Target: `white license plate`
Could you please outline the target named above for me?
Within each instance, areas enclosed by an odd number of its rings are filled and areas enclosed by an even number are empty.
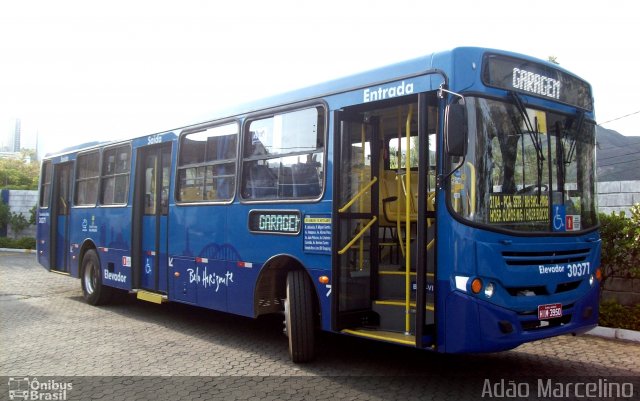
[[[538,306],[538,320],[545,320],[557,318],[562,317],[562,304],[556,303],[558,304],[547,304]]]

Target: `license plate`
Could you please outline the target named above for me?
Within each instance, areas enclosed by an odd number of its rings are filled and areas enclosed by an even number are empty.
[[[562,304],[547,304],[538,306],[538,320],[545,320],[562,317]]]

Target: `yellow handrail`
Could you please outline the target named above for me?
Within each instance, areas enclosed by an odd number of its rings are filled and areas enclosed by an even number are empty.
[[[377,216],[373,216],[372,220],[366,225],[361,230],[345,247],[341,249],[338,253],[340,255],[344,254],[348,249],[352,247],[355,242],[377,221]]]
[[[405,248],[402,236],[402,226],[400,210],[400,200],[398,197],[397,215],[396,219],[396,223],[397,235],[401,252],[403,257],[405,257]],[[397,171],[396,176],[396,192],[399,196],[401,189],[401,180],[403,184],[401,173]]]
[[[405,244],[406,248],[405,255],[405,267],[406,271],[405,280],[405,333],[410,334],[410,277],[411,251],[410,247],[411,237],[410,215],[411,209],[411,196],[408,192],[405,197],[405,221],[406,231]],[[413,111],[413,104],[409,105],[409,109],[406,121],[406,144],[405,173],[406,187],[409,191],[411,188],[411,151],[410,144],[411,122]]]
[[[349,209],[349,207],[353,205],[358,198],[359,198],[369,189],[377,182],[377,177],[374,176],[372,180],[361,189],[348,203],[338,210],[340,213],[344,212]]]

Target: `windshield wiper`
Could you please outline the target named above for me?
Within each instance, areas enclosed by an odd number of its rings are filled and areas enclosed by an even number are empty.
[[[584,123],[585,118],[585,114],[583,111],[579,111],[575,120],[573,119],[566,121],[561,144],[562,142],[564,164],[569,165],[573,162],[573,158],[575,154],[577,138],[581,131]],[[571,127],[574,121],[577,121],[575,132],[571,135]],[[565,141],[564,143],[566,137],[568,137],[569,144],[568,145],[568,151],[565,155]],[[566,132],[566,136],[564,135]]]
[[[533,125],[529,117],[524,104],[518,94],[514,92],[509,92],[517,109],[525,125],[528,134],[534,146],[536,153],[537,181],[538,195],[541,195],[542,185],[542,175],[544,163],[545,160],[539,131],[537,118],[535,118]],[[518,134],[522,136],[523,133],[518,124],[514,120],[514,126],[516,129]]]
[[[577,118],[565,120],[564,127],[560,128],[560,121],[556,122],[556,132],[557,142],[559,146],[558,153],[558,189],[564,194],[565,190],[564,185],[566,178],[566,172],[567,168],[573,161],[576,149],[577,138],[581,131],[584,124],[585,114],[583,111],[579,111],[576,117]],[[576,121],[576,128],[574,132],[570,129]]]

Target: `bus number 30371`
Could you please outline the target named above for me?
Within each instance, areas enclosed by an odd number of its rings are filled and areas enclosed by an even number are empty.
[[[569,278],[576,277],[582,277],[589,274],[590,272],[590,262],[582,262],[584,263],[568,264],[567,267],[567,275]]]

